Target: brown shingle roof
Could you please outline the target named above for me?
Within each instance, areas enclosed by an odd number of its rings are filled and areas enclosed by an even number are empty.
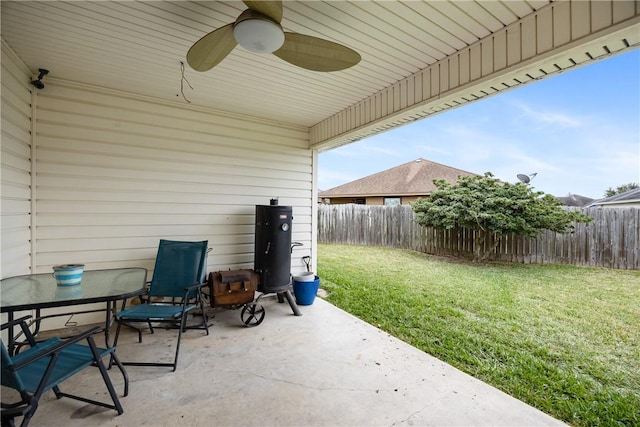
[[[565,206],[580,207],[585,206],[592,202],[594,199],[588,197],[575,194],[571,194],[564,197],[555,197]]]
[[[587,206],[589,207],[593,206],[606,205],[613,205],[623,203],[629,203],[634,202],[636,203],[640,201],[640,188],[635,188],[619,194],[605,198],[596,200]]]
[[[451,183],[457,182],[458,176],[472,176],[476,174],[419,158],[419,159],[398,166],[333,188],[319,193],[319,197],[351,197],[374,196],[396,196],[427,195],[436,188],[432,181],[436,179],[443,179]]]

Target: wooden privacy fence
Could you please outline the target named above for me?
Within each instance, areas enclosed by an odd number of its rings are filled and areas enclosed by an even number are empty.
[[[623,269],[640,269],[640,209],[636,208],[594,208],[577,209],[594,218],[593,222],[576,224],[575,232],[566,235],[545,230],[538,238],[528,238],[512,235],[503,236],[496,248],[490,251],[487,259],[502,261],[528,263],[547,263],[585,265]],[[342,205],[318,205],[318,242],[330,243],[385,246],[410,249],[437,255],[451,255],[471,259],[480,244],[483,253],[494,245],[496,236],[490,233],[475,232],[469,229],[443,230],[420,226],[415,222],[412,207],[405,205],[393,207],[346,204]]]

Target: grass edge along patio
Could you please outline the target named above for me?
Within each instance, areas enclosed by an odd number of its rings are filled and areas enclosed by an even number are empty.
[[[404,249],[320,244],[319,249],[319,273],[329,301],[381,329],[559,419],[576,426],[607,425],[637,425],[640,420],[640,310],[637,303],[640,298],[640,272],[560,265],[533,265],[498,263],[473,264],[445,257],[432,256]]]

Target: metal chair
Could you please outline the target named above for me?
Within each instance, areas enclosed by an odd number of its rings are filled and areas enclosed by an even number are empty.
[[[13,426],[15,418],[23,416],[21,426],[26,427],[37,410],[40,398],[46,391],[53,390],[58,399],[65,397],[116,410],[119,416],[123,410],[102,359],[108,356],[117,364],[123,374],[125,382],[125,397],[128,393],[128,378],[122,365],[114,352],[114,348],[98,348],[92,335],[104,329],[97,327],[65,340],[56,337],[37,343],[26,322],[31,316],[26,316],[2,325],[2,330],[19,324],[29,344],[18,354],[11,356],[4,343],[0,339],[2,385],[15,390],[19,393],[20,400],[8,403],[3,401],[1,413],[2,426]],[[111,404],[60,391],[60,384],[87,367],[94,365],[98,368],[112,400]],[[80,343],[86,340],[86,344]]]
[[[207,241],[195,242],[174,241],[161,239],[159,245],[153,275],[148,292],[141,304],[126,308],[123,303],[122,311],[115,315],[118,324],[114,340],[114,346],[117,344],[122,325],[131,326],[132,323],[145,323],[149,326],[150,332],[154,334],[153,323],[164,323],[170,328],[178,328],[175,356],[172,363],[158,362],[145,362],[125,361],[123,365],[140,366],[158,366],[171,367],[174,372],[177,366],[182,332],[187,329],[205,329],[208,336],[208,322],[201,293],[201,288],[206,285],[206,271]],[[202,323],[194,326],[187,326],[186,321],[188,313],[192,311],[199,306],[203,319]],[[139,343],[143,337],[138,329]]]

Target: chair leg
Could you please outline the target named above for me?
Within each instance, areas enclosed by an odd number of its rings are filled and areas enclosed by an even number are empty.
[[[121,415],[124,411],[113,386],[108,375],[106,368],[101,359],[98,363],[98,367],[106,385],[110,396],[112,400],[118,415]]]
[[[29,424],[31,419],[35,413],[36,410],[38,406],[38,401],[36,400],[37,401],[32,401],[31,406],[24,415],[23,419],[21,423],[21,427],[27,427]]]
[[[181,316],[180,324],[178,330],[178,336],[177,341],[174,361],[173,366],[173,372],[175,372],[177,368],[179,352],[181,337],[183,330],[186,325],[186,320],[187,312],[183,312]]]
[[[128,374],[125,369],[122,363],[114,352],[113,353],[112,351],[110,359],[109,366],[110,368],[114,362],[117,365],[123,376],[124,384],[124,391],[123,396],[128,396],[129,385],[129,381]]]
[[[117,324],[116,331],[113,342],[112,346],[117,349],[117,345],[119,337],[121,326],[121,321],[119,320],[118,319]],[[108,367],[110,370],[115,360],[112,352],[112,357],[110,357]]]
[[[52,389],[57,399],[61,399],[63,396],[63,394],[60,390],[58,386],[54,386]]]
[[[33,415],[33,413],[28,413],[30,414],[25,414],[25,415],[20,426],[22,427],[26,427],[28,426]]]
[[[118,319],[117,324],[116,331],[113,342],[113,347],[117,348],[117,345],[121,328],[122,324],[122,321]]]
[[[203,318],[204,326],[206,331],[206,335],[209,335],[209,328],[208,321],[208,317],[205,311],[204,305],[203,298],[200,298],[200,308]]]
[[[120,402],[117,395],[107,371],[106,367],[102,359],[98,353],[94,342],[91,336],[87,338],[94,357],[94,360],[99,370],[105,384],[108,390],[110,396],[118,415],[121,415],[124,411]],[[119,360],[115,356],[116,363],[120,366]],[[127,391],[128,393],[128,387],[126,387]],[[112,353],[112,355],[116,355]]]

